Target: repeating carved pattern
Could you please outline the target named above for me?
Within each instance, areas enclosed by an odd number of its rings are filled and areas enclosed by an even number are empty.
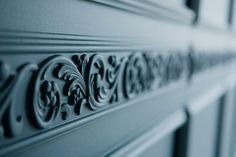
[[[84,115],[90,114],[104,107],[128,100],[145,92],[165,86],[173,82],[183,79],[189,80],[193,74],[220,63],[226,62],[233,58],[231,54],[216,55],[181,53],[166,53],[140,52],[136,52],[125,55],[102,55],[89,53],[76,55],[70,57],[59,55],[49,57],[40,64],[25,64],[15,72],[12,71],[7,63],[1,62],[0,67],[0,133],[1,138],[8,137],[14,137],[22,132],[24,120],[25,116],[15,112],[16,100],[17,90],[24,79],[26,73],[32,72],[31,80],[28,86],[33,87],[33,91],[29,91],[28,94],[32,93],[32,102],[28,103],[32,106],[32,110],[26,110],[26,113],[30,112],[33,116],[34,120],[27,121],[32,123],[39,130],[54,127],[63,123],[68,122]]]

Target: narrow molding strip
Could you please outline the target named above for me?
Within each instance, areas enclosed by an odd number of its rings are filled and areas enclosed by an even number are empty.
[[[130,37],[102,36],[85,35],[67,34],[58,33],[36,32],[25,31],[3,30],[0,29],[0,54],[7,54],[12,53],[10,54],[35,53],[47,53],[51,52],[56,53],[71,51],[77,51],[79,47],[80,51],[88,51],[92,52],[97,51],[95,52],[101,51],[105,52],[110,51],[133,51],[138,50],[147,51],[157,49],[168,47],[169,51],[169,45],[162,43],[158,44],[152,39],[147,39]],[[181,46],[172,44],[173,50]]]
[[[159,18],[168,19],[174,21],[181,22],[189,24],[193,22],[194,16],[194,12],[189,9],[183,5],[184,6],[179,5],[175,6],[170,3],[174,3],[172,2],[161,2],[145,1],[130,0],[126,1],[122,0],[86,0],[88,1],[95,2],[99,4],[104,5],[122,10],[132,13],[145,16],[149,18],[155,19]]]

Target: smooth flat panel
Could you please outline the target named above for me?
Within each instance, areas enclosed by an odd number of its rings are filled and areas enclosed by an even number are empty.
[[[156,124],[152,124],[154,125],[148,129],[138,136],[133,140],[130,142],[124,145],[119,149],[113,152],[109,153],[109,156],[114,157],[128,156],[133,157],[150,157],[154,156],[161,157],[171,157],[174,155],[175,137],[176,130],[184,124],[186,120],[186,116],[183,110],[179,110],[169,115],[162,121]]]
[[[220,129],[220,141],[219,156],[222,157],[231,157],[231,151],[233,143],[232,142],[232,138],[234,134],[235,130],[233,130],[233,122],[235,121],[234,117],[235,119],[235,90],[232,86],[232,89],[231,87],[227,93],[226,93],[222,108],[222,123]]]
[[[226,28],[227,25],[229,4],[229,0],[201,0],[200,3],[200,10],[199,14],[200,22],[202,22],[210,25],[215,27]]]
[[[216,100],[212,101],[212,98],[211,100],[205,99],[201,99],[191,106],[189,110],[190,116],[188,127],[187,148],[187,157],[215,157],[218,155],[219,129],[220,125],[219,124],[221,120],[221,113],[220,115],[221,107],[221,99],[219,98]],[[211,93],[209,93],[209,95],[204,97],[211,97]]]
[[[140,153],[139,157],[155,157],[153,156],[158,157],[173,157],[174,151],[173,153],[174,139],[174,134],[171,134],[165,137],[155,145],[156,146],[151,147],[141,154]]]
[[[234,97],[233,103],[234,109],[233,113],[234,111],[233,120],[232,130],[231,134],[232,132],[231,136],[231,140],[230,151],[230,155],[234,157],[236,156],[236,133],[235,135],[236,129],[236,113],[235,115],[236,111],[236,96],[235,98],[236,93],[236,89],[234,89],[234,90],[233,94],[234,92],[233,99]]]

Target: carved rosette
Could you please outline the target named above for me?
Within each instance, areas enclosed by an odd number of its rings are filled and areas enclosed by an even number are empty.
[[[58,116],[59,113],[61,109],[61,94],[57,84],[53,78],[53,74],[56,67],[61,63],[61,64],[65,64],[70,61],[67,59],[62,58],[62,57],[57,56],[52,58],[51,58],[42,65],[38,71],[35,83],[33,94],[33,103],[34,115],[39,126],[43,128],[48,128],[55,120]]]

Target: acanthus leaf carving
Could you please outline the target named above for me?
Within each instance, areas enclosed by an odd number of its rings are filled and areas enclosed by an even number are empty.
[[[25,64],[14,73],[6,63],[1,62],[0,67],[0,87],[1,91],[0,100],[0,137],[9,136],[15,136],[21,133],[23,128],[24,116],[15,113],[15,107],[17,99],[16,94],[17,89],[22,81],[24,76],[27,72],[32,71],[34,75],[30,84],[33,88],[33,101],[29,104],[32,105],[34,121],[37,125],[39,129],[47,129],[78,118],[84,115],[88,115],[102,108],[128,100],[149,91],[165,86],[182,79],[189,79],[196,73],[210,67],[227,61],[231,59],[231,55],[224,57],[220,55],[219,57],[202,55],[191,53],[184,54],[180,53],[168,53],[138,52],[134,52],[127,55],[103,55],[92,53],[77,54],[71,57],[59,55],[55,55],[48,58],[40,64]],[[3,123],[4,116],[8,116],[8,121]],[[8,136],[7,132],[11,133]]]

